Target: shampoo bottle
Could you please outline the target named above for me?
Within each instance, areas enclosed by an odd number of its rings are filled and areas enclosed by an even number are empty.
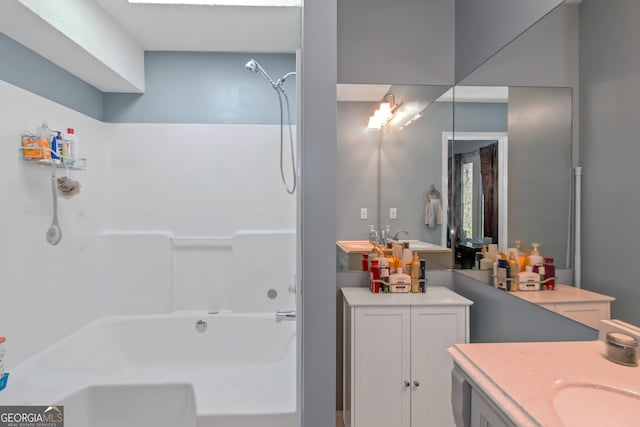
[[[508,291],[514,292],[518,290],[518,277],[519,271],[515,255],[513,251],[509,251],[509,257],[508,261],[509,265],[509,282]]]
[[[421,276],[421,265],[420,260],[417,252],[413,252],[413,258],[411,262],[411,293],[420,293],[420,283],[419,283]]]
[[[404,242],[403,244],[402,261],[403,271],[409,275],[410,271],[412,265],[412,261],[415,257],[413,256],[408,242]]]

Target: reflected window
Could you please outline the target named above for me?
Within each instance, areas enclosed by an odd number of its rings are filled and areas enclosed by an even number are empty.
[[[474,152],[464,154],[460,172],[461,174],[461,190],[462,238],[464,241],[473,240],[482,240],[483,236],[484,200],[482,189],[482,184],[479,151],[475,150]]]

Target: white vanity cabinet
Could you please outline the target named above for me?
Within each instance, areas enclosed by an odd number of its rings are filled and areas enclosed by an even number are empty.
[[[441,427],[454,425],[450,402],[452,360],[446,349],[455,344],[469,342],[469,307],[472,302],[445,288],[430,287],[426,294],[373,294],[366,288],[342,288],[344,299],[343,364],[344,373],[343,390],[343,408],[345,427],[407,427],[428,426]]]
[[[516,292],[513,295],[557,313],[590,327],[594,329],[598,329],[601,320],[606,320],[610,319],[610,303],[616,300],[613,297],[563,284],[558,284],[555,291],[546,291]]]

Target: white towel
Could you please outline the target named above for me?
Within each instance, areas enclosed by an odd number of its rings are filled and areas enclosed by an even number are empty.
[[[428,198],[425,209],[425,224],[429,227],[433,227],[436,225],[442,225],[442,208],[440,199],[435,199]]]

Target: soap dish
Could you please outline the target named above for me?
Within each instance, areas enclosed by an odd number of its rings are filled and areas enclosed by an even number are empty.
[[[638,340],[632,336],[617,332],[609,332],[606,336],[606,357],[613,362],[627,366],[638,367]]]

